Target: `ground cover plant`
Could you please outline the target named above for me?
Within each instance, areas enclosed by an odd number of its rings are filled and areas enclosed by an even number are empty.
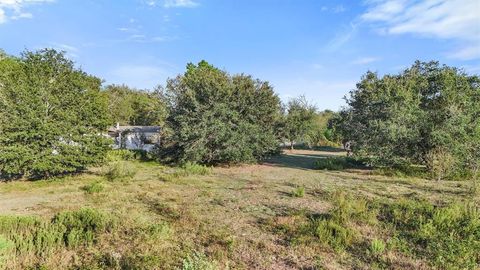
[[[1,183],[0,188],[0,255],[2,266],[7,269],[176,269],[352,269],[477,269],[480,262],[476,251],[479,247],[479,197],[469,192],[470,184],[465,181],[439,181],[407,176],[388,176],[369,169],[358,168],[343,170],[316,170],[314,161],[345,154],[340,152],[296,150],[269,160],[261,165],[210,168],[193,164],[177,167],[160,166],[155,163],[138,160],[125,161],[137,172],[127,181],[108,181],[103,173],[105,168],[93,168],[86,174],[46,181]],[[84,188],[98,183],[103,184],[103,192],[90,194]]]

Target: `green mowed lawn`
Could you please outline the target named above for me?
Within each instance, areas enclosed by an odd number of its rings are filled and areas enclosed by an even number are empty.
[[[437,269],[475,269],[479,267],[480,230],[479,197],[471,192],[471,182],[435,181],[409,177],[388,177],[366,169],[333,171],[312,169],[316,160],[331,156],[343,156],[342,152],[313,151],[300,150],[286,153],[259,165],[207,168],[191,165],[184,168],[167,167],[154,162],[118,161],[79,175],[43,181],[0,183],[0,268],[13,269]]]

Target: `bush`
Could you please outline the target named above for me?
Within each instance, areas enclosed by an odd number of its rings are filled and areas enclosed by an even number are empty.
[[[109,164],[107,168],[105,173],[105,177],[110,181],[125,181],[130,179],[133,178],[137,171],[137,168],[130,162],[120,161],[118,162],[114,162]]]
[[[363,163],[352,158],[346,157],[328,157],[326,158],[321,158],[314,162],[314,168],[320,170],[342,170],[354,168],[359,168],[363,167]]]
[[[301,198],[299,197],[304,197],[305,193],[305,188],[303,187],[299,187],[295,188],[292,192],[292,196],[294,197]]]
[[[90,194],[99,193],[103,191],[105,187],[104,186],[100,181],[95,181],[90,184],[86,185],[81,188],[83,190],[87,193]]]
[[[196,252],[192,255],[188,256],[183,260],[182,265],[182,270],[214,270],[219,269],[219,268],[216,263],[209,260],[205,255],[201,253]]]
[[[62,212],[53,217],[49,222],[35,217],[0,216],[0,235],[3,235],[4,239],[3,243],[7,243],[11,244],[13,248],[6,251],[17,258],[24,258],[30,256],[35,256],[39,257],[46,256],[57,250],[65,248],[75,248],[83,246],[87,246],[95,243],[99,234],[106,232],[113,226],[113,221],[109,216],[92,209],[85,208],[75,211],[70,211]]]
[[[182,168],[184,173],[188,175],[206,175],[211,173],[211,168],[204,165],[200,165],[195,163],[187,162],[182,166]]]
[[[373,239],[370,244],[369,251],[373,256],[377,257],[383,254],[385,250],[386,246],[384,241],[377,239]]]
[[[480,255],[478,251],[480,248],[480,211],[476,205],[465,203],[456,203],[448,206],[442,207],[435,206],[430,203],[423,201],[410,200],[390,205],[382,208],[382,220],[393,227],[397,232],[400,237],[407,245],[413,253],[418,254],[427,259],[435,266],[444,269],[476,269],[480,264]]]
[[[117,150],[112,150],[108,151],[106,157],[107,161],[111,162],[122,161],[127,161],[134,160],[135,158],[135,152],[127,149],[115,149]]]

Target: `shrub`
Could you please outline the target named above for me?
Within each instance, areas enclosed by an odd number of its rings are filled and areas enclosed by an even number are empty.
[[[211,173],[212,172],[212,168],[205,165],[202,165],[190,162],[187,162],[184,164],[172,174],[168,174],[164,176],[161,177],[163,181],[168,182],[178,178],[193,175],[207,175]]]
[[[0,233],[13,247],[10,252],[17,258],[24,258],[28,256],[35,256],[39,257],[46,256],[59,249],[66,248],[74,248],[94,244],[99,234],[106,232],[114,225],[113,220],[107,215],[99,212],[93,209],[86,208],[75,211],[68,211],[62,212],[53,217],[49,222],[35,217],[0,216]]]
[[[135,158],[135,152],[127,149],[115,149],[117,150],[112,150],[108,151],[106,157],[107,161],[111,162],[120,161],[127,161],[134,160]]]
[[[205,255],[201,253],[196,252],[192,254],[194,255],[190,255],[185,258],[182,263],[182,270],[214,270],[219,269],[219,268],[216,263],[209,260]]]
[[[303,187],[298,187],[294,189],[291,194],[294,197],[299,197],[297,198],[304,197],[305,193],[305,188]]]
[[[353,241],[357,234],[352,228],[340,223],[338,220],[330,219],[317,219],[319,220],[314,220],[312,226],[313,226],[314,234],[319,240],[322,243],[332,248],[337,251],[343,250],[351,245]]]
[[[86,193],[90,194],[99,193],[103,191],[105,187],[104,186],[100,181],[96,181],[82,187],[81,189],[85,191]]]
[[[204,165],[200,165],[195,163],[190,162],[186,162],[182,167],[183,170],[185,174],[190,175],[206,175],[211,173],[211,168]]]
[[[105,173],[105,177],[110,181],[124,181],[133,178],[137,171],[137,169],[131,162],[119,161],[118,162],[114,162],[109,164],[107,168]]]
[[[386,246],[384,241],[377,239],[373,239],[370,244],[369,250],[373,256],[377,257],[383,254],[385,250]]]
[[[319,159],[314,162],[314,168],[320,170],[341,170],[355,168],[359,168],[363,167],[363,166],[362,162],[361,162],[349,157],[326,157],[328,158],[323,158]]]
[[[427,259],[436,267],[447,269],[476,269],[480,263],[480,255],[478,251],[480,248],[480,211],[477,206],[467,203],[456,203],[448,206],[440,207],[436,206],[424,201],[408,200],[382,208],[382,220],[393,227],[398,233],[400,237],[409,247],[414,253],[418,254]]]
[[[11,248],[13,247],[13,243],[0,234],[0,267],[4,267],[5,265],[6,260]]]

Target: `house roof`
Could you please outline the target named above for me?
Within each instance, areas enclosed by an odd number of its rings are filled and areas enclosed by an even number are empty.
[[[129,131],[133,132],[152,133],[156,133],[160,132],[161,128],[160,126],[122,126],[114,127],[116,126],[108,128],[108,132],[110,132],[115,133]]]

